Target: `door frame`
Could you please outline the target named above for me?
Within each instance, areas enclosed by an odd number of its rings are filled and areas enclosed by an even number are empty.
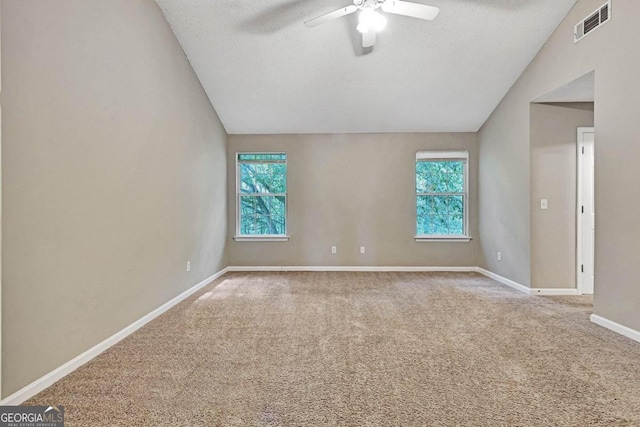
[[[576,168],[577,172],[576,223],[576,288],[579,295],[583,295],[583,275],[581,270],[583,234],[583,215],[581,211],[582,203],[582,192],[583,188],[582,175],[583,171],[582,148],[584,141],[584,133],[594,133],[594,157],[595,155],[595,131],[594,127],[578,127],[577,131],[576,148],[577,158]],[[595,270],[595,240],[593,243],[593,261]]]

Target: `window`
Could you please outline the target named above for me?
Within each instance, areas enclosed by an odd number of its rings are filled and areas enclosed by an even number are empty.
[[[238,153],[236,160],[237,182],[237,199],[236,240],[287,240],[287,157],[286,153]]]
[[[416,160],[416,240],[469,240],[468,231],[468,151],[433,151],[431,152],[417,152]]]

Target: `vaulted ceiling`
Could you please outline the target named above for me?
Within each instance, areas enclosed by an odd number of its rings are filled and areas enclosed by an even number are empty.
[[[387,27],[380,33],[373,51],[363,52],[355,14],[312,28],[304,27],[304,21],[350,4],[351,0],[157,0],[227,130],[231,134],[317,133],[437,132],[442,131],[462,132],[478,130],[572,6],[577,0],[412,0],[440,8],[440,14],[433,22],[389,14]]]

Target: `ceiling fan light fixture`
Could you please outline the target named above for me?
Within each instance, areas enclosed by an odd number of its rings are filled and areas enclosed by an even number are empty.
[[[357,31],[364,34],[370,31],[378,32],[385,28],[387,20],[384,16],[377,12],[372,8],[364,8],[359,15],[359,22],[357,27]]]

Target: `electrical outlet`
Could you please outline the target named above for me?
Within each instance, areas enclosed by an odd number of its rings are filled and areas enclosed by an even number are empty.
[[[190,272],[191,267],[190,262],[191,261],[187,261],[186,266],[186,271],[189,272]]]
[[[336,254],[337,252],[337,248],[336,246],[332,246],[331,248],[331,252],[332,254]]]
[[[363,254],[365,253],[365,246],[361,246],[360,249],[360,253]]]
[[[501,261],[502,259],[502,254],[501,252],[497,252],[497,261]]]
[[[540,209],[543,210],[549,209],[548,208],[548,200],[546,199],[541,199],[540,202]]]

